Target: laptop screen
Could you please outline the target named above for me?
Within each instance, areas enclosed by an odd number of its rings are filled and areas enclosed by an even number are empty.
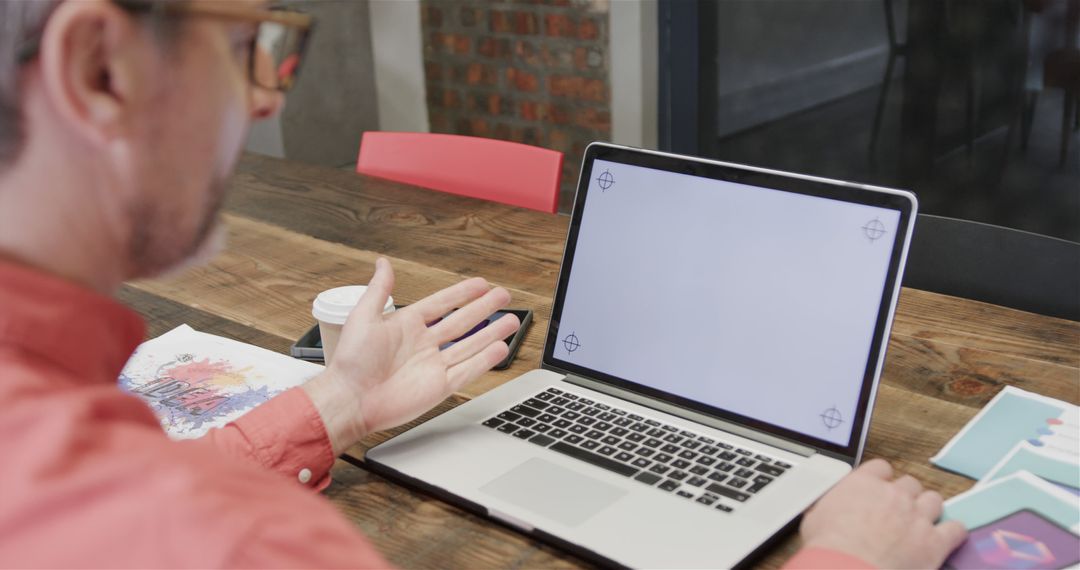
[[[873,369],[880,344],[874,338],[892,293],[890,274],[895,250],[902,242],[902,208],[856,202],[806,193],[596,158],[579,194],[548,344],[548,356],[561,367],[619,381],[702,410],[770,426],[842,448],[849,447]],[[770,179],[753,173],[747,179]]]

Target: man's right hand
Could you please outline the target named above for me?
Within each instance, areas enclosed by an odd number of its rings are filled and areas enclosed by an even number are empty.
[[[908,475],[893,479],[893,470],[885,460],[875,459],[865,463],[842,480],[807,513],[801,525],[801,534],[806,547],[823,548],[848,554],[880,568],[939,568],[950,553],[963,542],[968,534],[962,524],[954,520],[935,524],[942,512],[942,497],[936,492],[924,490],[918,480]]]

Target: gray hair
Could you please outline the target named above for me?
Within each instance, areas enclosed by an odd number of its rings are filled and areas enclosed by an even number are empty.
[[[22,120],[19,97],[19,74],[21,49],[41,32],[46,21],[60,0],[0,0],[0,168],[10,163],[17,156],[23,141]]]

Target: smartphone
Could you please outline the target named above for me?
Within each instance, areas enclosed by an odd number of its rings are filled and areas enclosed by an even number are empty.
[[[513,314],[517,316],[521,324],[515,334],[504,339],[510,349],[506,358],[493,368],[499,370],[508,368],[516,354],[532,320],[532,310],[524,309],[504,309],[491,315],[479,323],[462,336],[440,346],[440,350],[444,350],[478,332],[506,314]],[[324,359],[322,343],[317,323],[290,347],[290,354],[294,357],[303,360],[322,363]],[[442,320],[441,317],[427,326],[431,326]],[[397,310],[404,306],[396,306]]]

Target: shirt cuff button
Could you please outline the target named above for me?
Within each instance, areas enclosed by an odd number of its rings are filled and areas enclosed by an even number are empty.
[[[305,468],[299,471],[298,475],[298,479],[300,483],[305,484],[309,483],[312,477],[312,473],[309,469]]]

